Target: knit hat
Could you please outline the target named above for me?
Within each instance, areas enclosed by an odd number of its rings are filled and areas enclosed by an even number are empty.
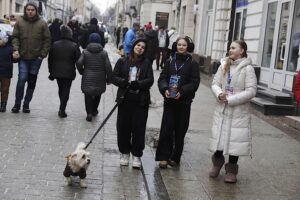
[[[61,37],[64,38],[72,38],[72,33],[73,35],[72,30],[72,29],[66,25],[61,25],[60,27]]]
[[[4,43],[5,44],[6,44],[8,40],[8,36],[6,32],[2,31],[0,31],[0,38]]]
[[[89,43],[99,43],[100,45],[101,41],[101,38],[99,34],[97,33],[92,33],[89,37],[89,41],[88,39]]]

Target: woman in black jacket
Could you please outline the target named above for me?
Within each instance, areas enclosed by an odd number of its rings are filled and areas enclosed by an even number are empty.
[[[58,86],[58,92],[60,100],[60,105],[58,115],[59,117],[64,118],[68,116],[65,111],[69,97],[72,82],[75,78],[76,74],[76,69],[75,64],[80,56],[80,50],[78,46],[72,39],[72,31],[69,27],[65,25],[61,25],[60,30],[61,37],[58,41],[54,42],[50,50],[48,60],[48,65],[50,76],[49,74],[49,79],[52,80],[56,79]]]
[[[145,58],[146,40],[144,39],[137,39],[133,44],[130,54],[127,58],[120,58],[116,64],[113,73],[113,83],[118,87],[117,97],[117,101],[119,101],[120,97],[124,95],[123,101],[119,102],[117,121],[117,137],[119,150],[121,154],[120,159],[120,165],[126,166],[129,164],[130,152],[133,156],[132,167],[137,168],[141,168],[141,164],[140,157],[142,156],[145,145],[145,132],[149,106],[150,102],[150,88],[152,85],[154,80],[151,62]]]
[[[186,37],[179,37],[177,40],[177,51],[172,59],[168,60],[159,77],[158,84],[159,89],[164,98],[164,107],[159,140],[156,155],[156,161],[160,161],[159,166],[166,169],[168,164],[172,166],[179,165],[184,145],[184,138],[189,126],[191,104],[200,83],[200,72],[198,63],[193,60],[191,55],[187,52],[192,45]]]

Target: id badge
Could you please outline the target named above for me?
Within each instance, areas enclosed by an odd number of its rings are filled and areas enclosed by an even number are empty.
[[[169,83],[169,93],[171,98],[175,98],[178,91],[178,84],[180,77],[176,75],[172,75],[170,78]]]
[[[234,92],[233,87],[229,86],[225,86],[225,91],[229,97],[230,96],[233,95]]]
[[[137,68],[135,65],[134,67],[130,67],[129,76],[129,80],[130,82],[138,80],[137,79]]]

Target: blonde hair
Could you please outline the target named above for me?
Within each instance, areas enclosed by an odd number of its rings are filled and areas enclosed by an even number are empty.
[[[224,65],[224,73],[223,74],[225,78],[227,72],[228,72],[229,69],[231,64],[232,64],[232,60],[228,57],[225,57],[223,61],[224,62],[223,67]]]

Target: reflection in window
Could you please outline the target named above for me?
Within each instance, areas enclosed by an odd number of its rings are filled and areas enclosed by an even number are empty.
[[[290,42],[288,63],[287,67],[287,71],[295,72],[297,69],[297,72],[300,68],[300,47],[299,49],[300,43],[300,1],[295,1],[295,8],[293,18],[293,25],[291,33],[291,37]]]
[[[277,2],[273,2],[268,5],[268,11],[267,16],[266,29],[264,43],[263,52],[262,63],[262,67],[266,67],[270,68],[272,51],[273,45],[273,41],[275,25],[276,15],[277,6]]]
[[[236,13],[235,21],[234,30],[233,40],[235,40],[239,39],[240,35],[240,27],[241,17],[241,13],[239,12],[240,13]]]

